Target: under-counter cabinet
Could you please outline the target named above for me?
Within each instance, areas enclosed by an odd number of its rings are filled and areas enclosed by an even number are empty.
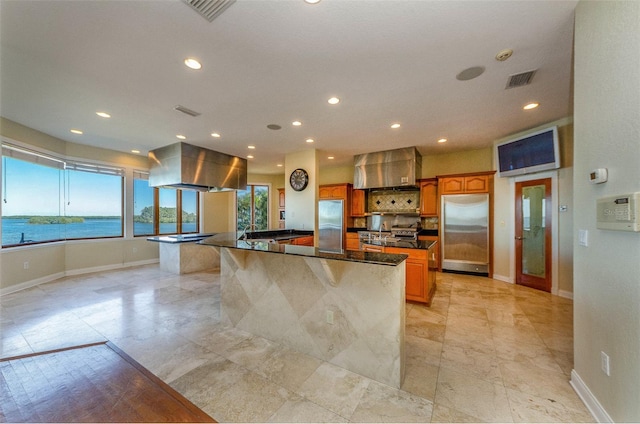
[[[314,236],[305,236],[301,237],[298,237],[291,240],[291,244],[295,245],[310,246],[314,246]]]
[[[346,249],[349,250],[358,250],[360,249],[359,244],[359,237],[357,233],[351,232],[347,232],[346,235]]]
[[[430,305],[435,289],[435,273],[437,269],[434,262],[435,254],[435,244],[428,249],[415,249],[373,245],[369,244],[363,244],[362,249],[364,251],[407,255],[405,273],[406,284],[405,291],[406,300],[424,303]]]
[[[426,217],[427,216],[438,216],[438,201],[437,194],[438,184],[438,180],[434,178],[435,179],[420,180],[420,216]]]

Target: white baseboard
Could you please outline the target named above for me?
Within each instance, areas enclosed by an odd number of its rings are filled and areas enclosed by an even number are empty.
[[[496,274],[493,274],[493,279],[501,281],[512,284],[514,284],[514,281],[509,277]]]
[[[571,292],[563,290],[559,290],[558,292],[558,296],[569,299],[573,300],[573,292]]]
[[[146,260],[102,266],[72,270],[53,274],[0,289],[0,296],[6,295],[53,281],[66,276],[72,276],[96,272],[106,271],[151,264],[158,263],[159,258]]]
[[[9,286],[5,288],[0,289],[0,296],[6,295],[37,286],[38,285],[50,282],[56,280],[65,276],[65,272],[61,272],[42,277],[32,280]]]
[[[150,264],[157,263],[159,262],[159,259],[149,259],[140,261],[116,264],[113,264],[95,267],[77,269],[73,270],[67,270],[65,273],[66,276],[72,276],[90,273],[107,271],[125,268]]]
[[[570,383],[576,392],[597,422],[602,423],[612,423],[614,422],[599,402],[580,377],[575,370],[572,370]]]

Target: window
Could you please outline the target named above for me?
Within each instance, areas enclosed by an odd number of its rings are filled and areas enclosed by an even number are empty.
[[[148,173],[141,171],[134,171],[133,195],[134,201],[133,232],[135,236],[146,236],[155,235],[155,212],[154,189],[148,185]]]
[[[148,186],[148,173],[141,171],[134,171],[134,236],[146,236],[162,234],[174,234],[195,233],[199,232],[199,201],[198,192],[190,190],[179,190],[167,188],[156,188]],[[176,214],[178,209],[182,211],[181,215]]]
[[[253,230],[265,230],[269,228],[268,210],[269,188],[265,185],[248,185],[245,190],[236,190],[237,214],[237,230],[241,231],[249,227]]]
[[[3,199],[2,222],[2,246],[10,246],[73,239],[115,237],[121,237],[123,233],[123,169],[67,161],[21,147],[3,143],[2,148],[2,165]]]

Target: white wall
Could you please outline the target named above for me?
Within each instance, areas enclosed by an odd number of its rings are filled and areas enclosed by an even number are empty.
[[[640,191],[640,1],[581,1],[576,10],[575,38],[574,117],[574,310],[574,368],[572,382],[594,410],[598,419],[619,422],[640,422],[640,234],[596,229],[595,201],[601,197]],[[598,185],[588,184],[588,175],[591,170],[600,167],[609,168],[609,182]],[[611,377],[601,371],[600,351],[609,354],[611,365]],[[576,233],[580,228],[588,231],[588,247],[579,246]]]
[[[287,228],[294,229],[303,229],[314,230],[317,226],[317,217],[318,189],[319,185],[318,180],[318,162],[316,150],[306,150],[299,152],[287,155],[285,159],[285,215]],[[306,189],[299,192],[292,189],[289,183],[289,177],[296,168],[301,168],[307,171],[309,175],[309,183]]]

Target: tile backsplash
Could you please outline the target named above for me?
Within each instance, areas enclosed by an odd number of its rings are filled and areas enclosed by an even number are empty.
[[[419,212],[420,204],[419,205],[420,191],[396,191],[390,190],[388,191],[384,191],[370,192],[368,200],[368,207],[367,211],[371,213],[380,212]]]

